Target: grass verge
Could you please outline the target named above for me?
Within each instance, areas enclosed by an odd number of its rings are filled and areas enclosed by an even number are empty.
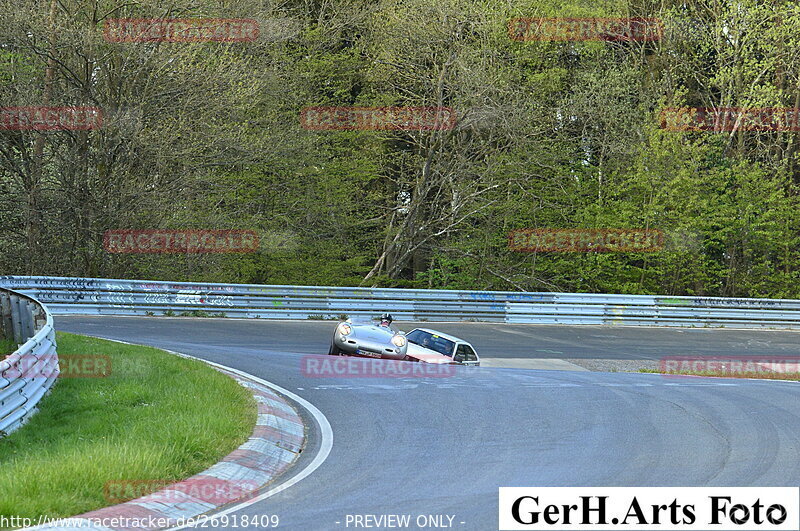
[[[717,378],[754,379],[783,380],[800,381],[800,373],[793,372],[791,373],[769,372],[749,372],[725,373],[717,371],[684,371],[664,373],[660,370],[640,369],[640,373],[651,373],[662,374],[666,377],[687,376],[715,377]]]
[[[4,357],[12,353],[16,350],[17,346],[13,340],[9,340],[2,337],[0,337],[0,361]]]
[[[40,410],[27,425],[0,441],[0,514],[27,518],[71,516],[113,504],[104,497],[104,485],[108,482],[131,480],[175,481],[185,478],[208,468],[247,440],[256,421],[257,407],[252,395],[235,381],[198,361],[184,359],[154,348],[129,345],[58,332],[59,354],[86,355],[105,355],[110,357],[110,376],[98,378],[60,378],[52,392],[40,405]]]

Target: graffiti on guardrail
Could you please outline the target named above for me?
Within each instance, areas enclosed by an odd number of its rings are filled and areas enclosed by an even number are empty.
[[[179,290],[178,294],[161,293],[149,294],[144,294],[143,298],[143,302],[147,304],[160,304],[164,305],[173,304],[185,304],[215,306],[224,306],[231,307],[235,305],[232,296],[224,296],[214,295],[198,290]]]
[[[66,293],[55,292],[51,291],[40,290],[35,292],[36,298],[41,302],[49,303],[50,302],[99,302],[105,300],[105,297],[97,294],[68,292]]]
[[[768,300],[738,299],[694,298],[691,303],[696,306],[719,307],[740,307],[744,306],[757,308],[762,307],[779,305],[778,301]]]
[[[502,293],[480,292],[470,292],[463,295],[469,300],[482,301],[498,301],[521,302],[554,302],[556,295],[545,294],[523,293]]]
[[[89,303],[93,302],[98,303],[106,302],[113,303],[131,303],[136,302],[132,295],[123,294],[118,292],[113,292],[105,294],[101,294],[78,292],[66,292],[62,293],[43,289],[38,289],[34,292],[36,297],[40,302],[49,303],[68,303],[72,302]]]
[[[174,297],[174,302],[180,304],[208,305],[217,306],[233,306],[233,299],[229,296],[215,296],[209,297],[208,294],[198,290],[179,290],[178,294]]]
[[[143,283],[136,283],[126,287],[130,289],[148,291],[164,291],[162,292],[185,290],[195,290],[200,289],[207,292],[217,291],[232,292],[237,289],[233,286],[219,286],[192,284],[165,284]]]

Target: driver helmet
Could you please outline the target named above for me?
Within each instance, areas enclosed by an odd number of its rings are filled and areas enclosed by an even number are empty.
[[[380,325],[383,326],[390,326],[393,320],[392,316],[387,313],[385,313],[381,315],[380,320]]]

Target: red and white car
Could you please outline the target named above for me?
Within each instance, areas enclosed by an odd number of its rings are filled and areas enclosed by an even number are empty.
[[[472,345],[462,339],[433,330],[422,328],[417,328],[404,335],[408,341],[407,357],[414,361],[424,361],[430,363],[454,363],[463,365],[480,366],[480,359]]]

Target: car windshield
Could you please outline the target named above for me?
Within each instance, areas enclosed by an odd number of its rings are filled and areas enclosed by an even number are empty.
[[[373,321],[368,318],[353,318],[348,321],[352,324],[361,326],[366,325],[376,325],[377,323]]]
[[[380,321],[369,317],[356,316],[358,317],[353,317],[348,319],[348,322],[354,325],[361,326],[378,326],[380,323]]]
[[[406,335],[409,342],[435,351],[446,356],[451,356],[455,345],[454,342],[437,335],[421,330],[415,330]]]

